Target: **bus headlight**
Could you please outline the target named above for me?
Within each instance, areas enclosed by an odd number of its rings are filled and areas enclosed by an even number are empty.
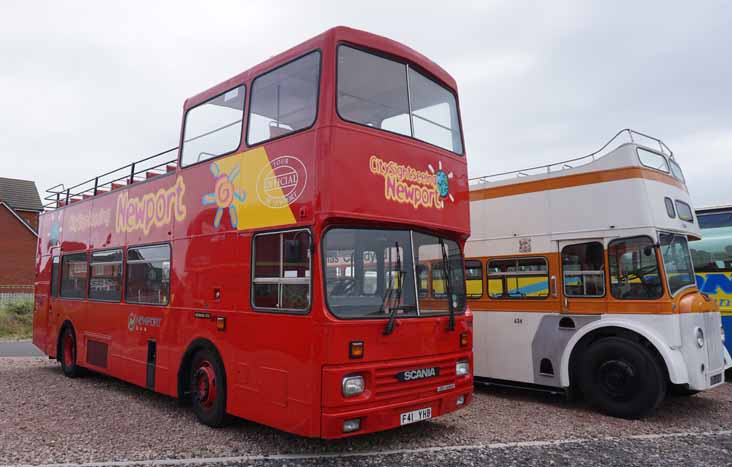
[[[465,376],[469,374],[470,373],[470,369],[469,362],[466,360],[461,360],[456,363],[456,376]]]
[[[362,376],[358,375],[359,376],[348,376],[343,378],[342,383],[342,393],[344,397],[349,397],[361,394],[364,392],[365,386],[364,380]]]
[[[696,341],[697,345],[700,349],[703,348],[704,344],[704,334],[701,328],[697,327],[696,330]]]

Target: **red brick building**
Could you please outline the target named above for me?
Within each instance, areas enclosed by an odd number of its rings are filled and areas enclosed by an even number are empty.
[[[39,212],[43,210],[41,200],[34,182],[0,177],[0,259],[0,293],[31,293],[34,280],[34,266]]]

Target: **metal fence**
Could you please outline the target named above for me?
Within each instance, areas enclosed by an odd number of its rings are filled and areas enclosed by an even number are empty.
[[[0,306],[12,303],[24,302],[28,301],[33,302],[33,286],[19,285],[0,285]]]

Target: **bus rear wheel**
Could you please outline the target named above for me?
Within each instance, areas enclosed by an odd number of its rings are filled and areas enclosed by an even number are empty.
[[[579,381],[581,391],[590,404],[607,414],[612,416],[631,419],[643,417],[656,409],[663,399],[667,390],[665,374],[654,354],[641,344],[627,339],[616,337],[608,337],[599,340],[588,347],[581,357],[579,363]]]
[[[200,422],[208,426],[215,427],[225,426],[230,419],[226,412],[226,383],[224,367],[217,353],[211,349],[205,348],[196,353],[192,360],[189,381],[189,385],[193,410]]]
[[[70,326],[65,326],[61,335],[58,355],[58,359],[61,365],[64,375],[70,378],[80,377],[82,370],[77,364],[77,344],[74,329]]]

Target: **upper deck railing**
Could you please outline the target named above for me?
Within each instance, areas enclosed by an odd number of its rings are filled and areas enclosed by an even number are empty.
[[[575,168],[592,162],[607,154],[605,151],[617,140],[626,135],[630,143],[640,143],[644,139],[649,140],[660,148],[660,152],[666,155],[671,159],[674,159],[673,153],[667,145],[661,140],[657,138],[632,129],[627,128],[620,131],[596,151],[587,155],[550,164],[473,178],[469,179],[469,185],[475,185],[509,179],[516,177],[523,177],[533,175],[547,174]]]
[[[166,173],[175,171],[177,166],[177,147],[175,147],[139,160],[67,188],[62,183],[46,190],[47,196],[43,199],[49,203],[43,205],[44,209],[51,210],[101,194],[152,178]]]

